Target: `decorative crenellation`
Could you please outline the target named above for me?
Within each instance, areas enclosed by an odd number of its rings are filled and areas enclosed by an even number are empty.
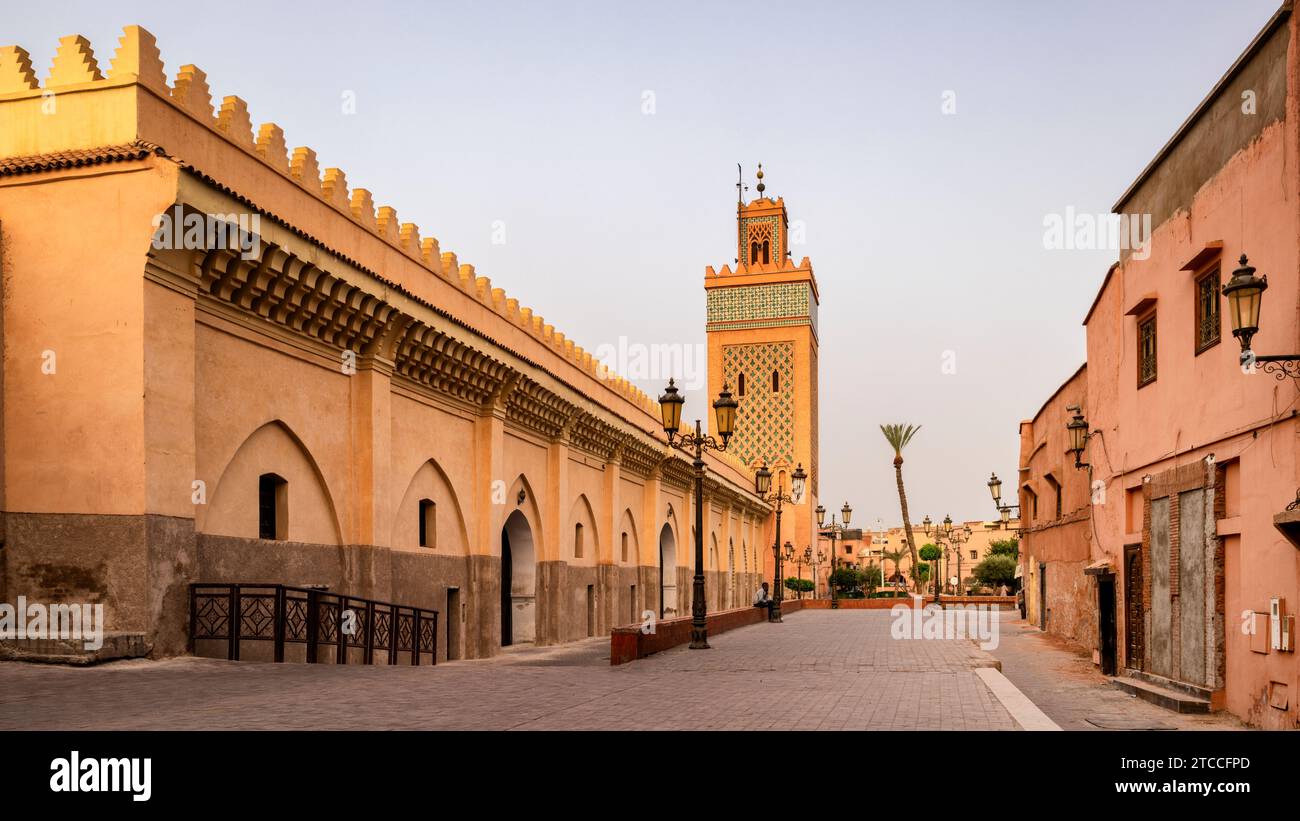
[[[299,186],[398,249],[430,271],[486,305],[649,414],[657,416],[654,400],[628,381],[610,373],[586,351],[558,333],[531,310],[492,286],[489,278],[476,276],[472,265],[458,264],[455,254],[443,251],[434,237],[423,237],[416,223],[399,223],[395,209],[383,205],[377,212],[370,192],[362,187],[349,191],[346,175],[339,168],[325,168],[323,178],[315,152],[307,146],[296,147],[290,156],[282,129],[274,123],[261,124],[254,130],[246,102],[237,96],[225,96],[215,108],[206,74],[196,65],[182,65],[169,87],[156,40],[148,30],[135,25],[125,27],[106,78],[101,71],[89,41],[79,34],[62,38],[43,88],[39,83],[28,52],[17,46],[0,47],[0,97],[36,95],[45,90],[94,83],[109,85],[135,83],[155,91],[158,96],[262,161],[270,169],[296,182]]]

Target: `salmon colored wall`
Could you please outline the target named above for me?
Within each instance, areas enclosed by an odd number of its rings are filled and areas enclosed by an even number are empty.
[[[1123,544],[1141,541],[1141,509],[1130,509],[1144,476],[1213,456],[1218,464],[1227,464],[1229,518],[1218,522],[1225,549],[1226,708],[1260,726],[1290,726],[1298,710],[1277,711],[1262,704],[1270,681],[1279,681],[1300,692],[1300,665],[1295,654],[1252,654],[1240,630],[1243,609],[1267,609],[1269,596],[1300,599],[1300,554],[1272,525],[1272,517],[1293,500],[1300,477],[1296,458],[1297,428],[1291,412],[1298,398],[1296,380],[1243,374],[1238,366],[1239,344],[1231,335],[1226,299],[1221,301],[1222,342],[1196,356],[1194,349],[1194,275],[1181,268],[1211,242],[1222,241],[1221,283],[1227,282],[1242,252],[1270,280],[1253,349],[1259,354],[1300,353],[1297,308],[1300,304],[1300,212],[1297,208],[1296,23],[1291,20],[1291,53],[1287,65],[1287,120],[1270,125],[1197,190],[1190,206],[1155,228],[1147,260],[1128,254],[1110,277],[1087,321],[1089,423],[1103,434],[1089,450],[1095,473],[1106,480],[1106,504],[1093,507],[1100,547],[1092,558],[1109,558],[1118,565]],[[1146,295],[1156,297],[1158,377],[1154,383],[1137,388],[1137,318],[1125,314]],[[1120,646],[1123,653],[1123,605],[1120,601]]]
[[[159,369],[176,365],[182,379],[187,369],[166,351],[144,360],[146,316],[159,325],[150,336],[167,342],[182,308],[150,288],[147,305],[141,274],[151,232],[150,220],[173,200],[176,168],[150,163],[125,174],[59,173],[46,185],[24,185],[12,180],[0,181],[0,246],[3,250],[5,359],[4,450],[7,510],[20,512],[134,514],[145,513],[151,494],[162,502],[164,511],[175,512],[176,496],[188,501],[192,476],[185,478],[169,498],[165,486],[171,471],[182,469],[192,448],[179,443],[174,463],[166,456],[171,442],[159,416],[186,409],[185,396],[150,380],[148,417],[140,401],[146,391],[145,368],[156,378]],[[45,350],[54,352],[55,373],[42,371]]]

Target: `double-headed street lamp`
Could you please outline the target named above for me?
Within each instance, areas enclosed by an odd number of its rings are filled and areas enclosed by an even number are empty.
[[[703,545],[703,481],[705,473],[704,449],[724,451],[734,431],[735,416],[738,403],[725,384],[713,406],[715,411],[716,429],[721,440],[721,445],[711,436],[702,434],[700,420],[695,421],[694,434],[681,432],[681,413],[684,400],[671,378],[665,392],[659,399],[663,426],[670,446],[692,456],[695,473],[695,503],[694,507],[695,531],[695,571],[693,579],[691,649],[708,649],[707,634],[707,614],[705,594]]]
[[[955,594],[961,595],[962,573],[962,551],[966,543],[971,537],[973,533],[972,529],[968,526],[963,526],[952,531],[950,538],[953,550],[957,556],[958,573]]]
[[[950,541],[953,530],[953,524],[950,516],[946,516],[944,522],[937,524],[933,523],[928,515],[923,520],[923,531],[927,537],[933,536],[938,546]],[[942,571],[940,567],[933,575],[935,599],[937,605],[940,601],[940,591],[942,580],[938,578]]]
[[[757,495],[765,501],[775,503],[776,520],[774,546],[774,597],[770,620],[776,622],[782,622],[781,605],[783,598],[781,532],[782,503],[799,504],[802,500],[807,476],[800,463],[792,474],[791,493],[786,495],[779,483],[776,492],[770,492],[772,475],[765,462],[755,475],[755,487]]]
[[[797,576],[800,582],[802,581],[802,566],[811,564],[812,560],[812,551],[811,547],[806,547],[802,554],[798,553],[794,550],[792,543],[788,541],[784,545],[785,550],[784,555],[786,561],[793,561],[797,567]],[[802,590],[800,588],[798,598],[803,599]]]
[[[821,535],[828,537],[831,542],[831,574],[828,580],[832,604],[832,608],[838,608],[838,600],[833,579],[837,561],[837,552],[835,542],[842,537],[844,531],[851,521],[852,509],[846,501],[841,510],[844,524],[837,523],[833,513],[831,524],[826,527],[825,522],[826,509],[820,503],[815,510],[818,527]]]
[[[1019,505],[1003,504],[1001,498],[1001,491],[1002,483],[995,473],[992,473],[987,485],[995,503],[995,508],[999,511],[1001,528],[1018,532],[1020,528],[1009,528],[1010,513],[1013,508],[1019,511]],[[1076,453],[1076,462],[1079,457]]]

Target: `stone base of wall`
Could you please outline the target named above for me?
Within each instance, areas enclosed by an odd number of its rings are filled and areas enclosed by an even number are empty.
[[[74,514],[9,513],[5,514],[5,546],[0,552],[4,581],[3,600],[14,604],[21,595],[30,602],[102,604],[105,631],[141,635],[153,655],[175,655],[185,651],[188,613],[188,584],[193,581],[196,564],[196,539],[192,520],[154,515],[125,516]]]

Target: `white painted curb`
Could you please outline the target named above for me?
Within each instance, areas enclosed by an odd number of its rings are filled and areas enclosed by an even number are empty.
[[[981,667],[974,671],[1022,729],[1029,731],[1062,731],[1061,727],[1054,722],[998,670],[990,667]]]

